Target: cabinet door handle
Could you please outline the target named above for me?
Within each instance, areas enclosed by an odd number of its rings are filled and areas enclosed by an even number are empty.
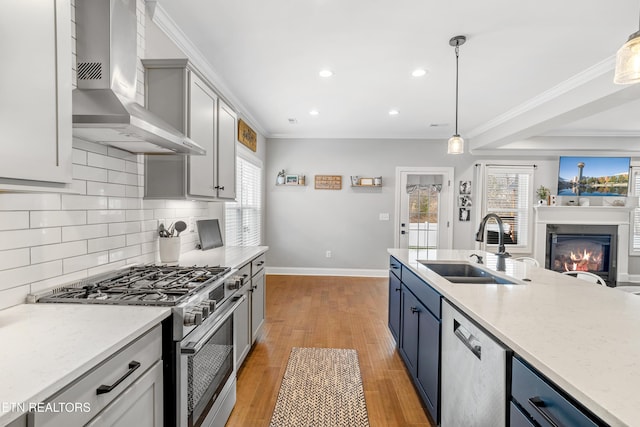
[[[529,404],[553,427],[564,427],[564,425],[553,419],[553,417],[547,412],[545,403],[539,396],[535,396],[528,399]]]
[[[393,269],[397,269],[395,270],[399,269],[399,266],[396,264],[392,264],[389,266]]]
[[[399,291],[402,289],[398,287],[399,288],[395,288],[395,291]]]
[[[261,261],[256,264],[258,266],[262,266],[264,263],[264,261]]]
[[[114,383],[111,385],[100,385],[96,390],[97,395],[108,393],[112,391],[115,388],[141,366],[141,363],[136,361],[131,361],[128,366],[128,371]]]
[[[222,190],[223,191],[225,187],[223,186],[215,186],[214,188],[218,190]]]
[[[410,307],[411,312],[415,314],[416,313],[417,313],[421,311],[416,307]]]

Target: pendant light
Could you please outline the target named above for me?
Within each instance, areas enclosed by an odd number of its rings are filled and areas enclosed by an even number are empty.
[[[458,133],[458,73],[459,51],[459,46],[463,45],[466,41],[466,37],[459,35],[450,39],[449,44],[455,47],[456,63],[456,90],[455,113],[455,133],[448,141],[448,154],[460,154],[464,153],[464,140]]]
[[[618,51],[616,57],[616,64],[614,80],[614,84],[630,84],[640,82],[640,30],[629,36],[628,40]]]

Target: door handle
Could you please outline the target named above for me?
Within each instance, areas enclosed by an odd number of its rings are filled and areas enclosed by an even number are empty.
[[[96,390],[97,395],[108,393],[112,391],[115,388],[141,366],[141,363],[136,361],[131,361],[128,366],[128,371],[121,377],[115,382],[111,385],[100,385]]]
[[[411,312],[415,314],[415,313],[419,313],[421,311],[416,307],[410,307]]]
[[[553,419],[546,409],[546,404],[539,396],[535,396],[528,399],[529,404],[553,427],[564,427],[564,425]]]

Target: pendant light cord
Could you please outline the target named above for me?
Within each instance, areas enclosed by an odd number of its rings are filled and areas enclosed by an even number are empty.
[[[455,50],[456,60],[456,90],[455,88],[456,96],[456,100],[455,109],[456,107],[455,116],[455,135],[458,135],[458,76],[459,48],[459,44],[456,44]]]

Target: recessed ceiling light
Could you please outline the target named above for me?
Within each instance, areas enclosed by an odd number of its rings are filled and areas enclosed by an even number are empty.
[[[398,115],[399,113],[399,111],[395,109],[390,109],[392,110],[389,110],[388,114],[392,116]]]
[[[427,73],[428,72],[424,69],[417,69],[413,71],[412,74],[413,77],[421,77],[426,75]]]
[[[310,115],[315,116],[319,115],[319,111],[314,109],[313,111],[312,109],[309,113]]]
[[[326,69],[319,71],[319,76],[325,78],[330,77],[334,74],[333,73],[331,70]]]

